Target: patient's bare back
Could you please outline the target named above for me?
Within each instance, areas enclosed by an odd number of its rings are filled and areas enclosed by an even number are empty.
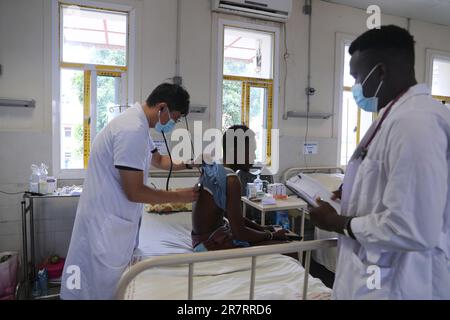
[[[198,200],[193,210],[192,221],[193,229],[193,233],[197,235],[207,234],[212,232],[219,228],[223,223],[224,212],[217,206],[212,195],[208,192],[203,189],[200,193]]]

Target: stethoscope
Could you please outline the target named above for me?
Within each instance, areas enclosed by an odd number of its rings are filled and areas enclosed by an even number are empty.
[[[399,100],[408,90],[406,90],[402,92],[389,104],[377,125],[377,126],[371,135],[368,140],[359,150],[355,157],[356,159],[361,158],[361,160],[364,160],[368,153],[368,151],[369,147],[376,135],[380,129],[382,124],[385,120],[390,112],[392,108]]]
[[[173,160],[169,146],[164,132],[162,132],[162,134],[166,148],[170,161],[170,167],[168,176],[166,182],[166,191],[170,190],[169,189],[169,185],[170,181],[173,171]],[[192,162],[195,159],[194,154],[194,147],[191,135],[189,135],[190,142],[191,146],[191,158]],[[187,131],[190,133],[187,117],[187,115],[184,117]],[[199,189],[201,189],[201,184],[199,183],[195,186]],[[201,169],[197,167],[201,176],[202,172]]]

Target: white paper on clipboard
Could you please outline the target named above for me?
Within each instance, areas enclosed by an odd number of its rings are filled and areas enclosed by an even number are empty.
[[[301,173],[291,178],[286,182],[286,186],[294,193],[301,198],[311,206],[317,207],[316,199],[319,197],[324,201],[329,203],[338,212],[340,212],[340,204],[330,198],[334,195],[316,180],[312,178],[305,174]]]

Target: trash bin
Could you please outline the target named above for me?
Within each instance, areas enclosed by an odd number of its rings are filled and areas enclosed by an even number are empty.
[[[1,252],[0,255],[0,300],[15,300],[15,291],[17,284],[17,277],[19,265],[19,256],[18,252]]]

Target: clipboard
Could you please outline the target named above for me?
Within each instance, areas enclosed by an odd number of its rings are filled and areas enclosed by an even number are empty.
[[[301,173],[289,179],[286,183],[286,187],[290,190],[296,195],[300,198],[304,200],[308,205],[314,207],[318,207],[318,205],[315,200],[320,197],[324,201],[329,203],[335,208],[337,212],[340,212],[340,204],[332,199],[333,195],[332,193],[316,180],[312,178],[305,174]]]

